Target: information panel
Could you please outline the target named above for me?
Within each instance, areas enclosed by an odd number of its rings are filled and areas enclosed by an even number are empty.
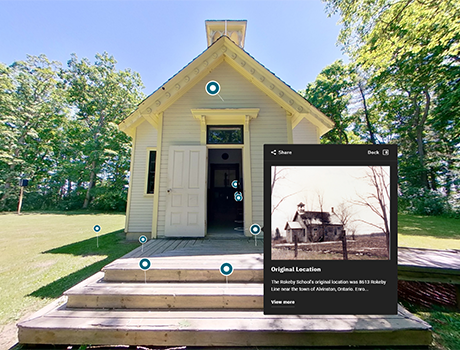
[[[264,314],[397,314],[397,145],[283,145],[264,145],[264,282]]]

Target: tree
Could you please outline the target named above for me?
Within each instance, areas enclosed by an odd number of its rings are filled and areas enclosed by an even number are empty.
[[[431,52],[436,51],[450,62],[460,62],[459,43],[460,24],[456,21],[460,16],[460,4],[457,0],[434,1],[397,0],[323,0],[326,4],[327,11],[330,15],[338,13],[341,17],[342,28],[340,32],[338,40],[342,45],[344,50],[367,67],[373,67],[379,70],[392,65],[395,61],[409,54],[415,54],[423,50]]]
[[[385,234],[387,250],[389,255],[390,222],[390,188],[389,175],[383,166],[370,166],[366,176],[369,184],[373,187],[374,191],[363,195],[359,195],[359,199],[355,201],[355,203],[368,208],[380,218],[380,223],[374,223],[363,220],[360,221],[377,228]]]
[[[272,209],[271,214],[273,214],[284,200],[301,192],[303,190],[298,191],[285,195],[274,195],[279,193],[279,191],[275,192],[275,188],[276,184],[283,180],[287,179],[289,168],[280,168],[275,165],[272,169],[271,195],[272,203]]]
[[[275,229],[274,240],[278,240],[281,239],[281,234],[279,229],[278,227]]]
[[[354,214],[352,207],[349,201],[343,201],[336,207],[332,209],[332,213],[336,215],[342,225],[343,225],[344,231],[341,238],[342,241],[343,255],[344,260],[348,260],[347,241],[347,237],[348,227]],[[353,233],[353,240],[354,238],[354,231]]]
[[[92,206],[97,209],[112,210],[124,210],[126,200],[127,176],[131,148],[128,136],[118,131],[117,124],[135,107],[142,97],[140,76],[128,70],[116,71],[114,58],[105,53],[97,56],[94,65],[85,59],[79,60],[74,54],[66,70],[57,62],[50,61],[46,56],[28,56],[26,60],[15,62],[9,66],[0,64],[0,210],[11,210],[16,206],[19,177],[31,178],[24,204],[25,209],[76,209],[83,206],[87,209],[93,197]]]
[[[351,235],[352,240],[355,240],[355,235],[357,231],[358,227],[357,228],[357,224],[354,220],[353,222],[348,224],[347,234],[350,236]]]
[[[351,97],[351,89],[354,83],[352,80],[352,75],[349,66],[343,64],[342,60],[337,60],[332,64],[323,69],[314,82],[307,85],[306,89],[300,92],[309,102],[334,121],[335,128],[322,137],[321,143],[348,144],[350,140],[347,129],[351,125],[352,119],[348,112],[347,107]]]
[[[49,60],[44,54],[39,56],[27,56],[26,61],[18,61],[7,67],[0,64],[0,187],[0,211],[11,207],[10,202],[15,200],[19,178],[24,177],[31,178],[31,187],[33,191],[38,191],[43,187],[47,187],[46,183],[50,173],[56,166],[56,160],[53,147],[56,140],[60,139],[65,113],[65,108],[61,91],[58,87],[59,82],[58,71],[61,64]]]
[[[83,208],[87,208],[93,196],[94,188],[98,182],[104,189],[103,193],[99,193],[101,201],[101,196],[123,196],[123,192],[126,182],[126,174],[129,168],[129,137],[118,130],[117,125],[139,102],[143,96],[140,90],[143,86],[139,75],[128,69],[121,71],[116,70],[116,60],[107,54],[96,54],[95,64],[91,64],[88,59],[79,60],[75,54],[68,63],[68,69],[62,73],[67,89],[67,101],[75,111],[72,134],[78,137],[78,146],[80,154],[75,156],[79,164],[84,161],[85,166],[82,170],[82,182],[86,187],[86,191]]]
[[[333,212],[337,217],[348,233],[349,224],[350,225],[353,221],[353,217],[355,214],[352,204],[350,201],[341,201],[337,206],[333,208]]]
[[[343,27],[338,38],[345,52],[349,54],[355,67],[367,76],[367,86],[371,88],[371,112],[378,116],[378,124],[374,131],[377,137],[388,142],[398,143],[400,152],[400,187],[403,201],[407,202],[406,208],[422,207],[416,203],[423,196],[433,198],[428,213],[439,213],[446,210],[436,204],[441,202],[454,203],[459,179],[455,164],[459,153],[460,145],[455,126],[459,117],[458,102],[458,89],[460,57],[460,24],[457,20],[460,16],[460,3],[454,0],[438,1],[396,0],[325,0],[329,14],[339,13]],[[360,125],[353,129],[363,135]]]
[[[367,143],[376,144],[378,143],[378,132],[382,131],[380,127],[378,115],[375,106],[376,106],[373,91],[374,87],[370,79],[369,75],[353,63],[350,63],[351,69],[350,74],[352,74],[351,78],[354,83],[351,93],[352,98],[350,100],[348,107],[349,111],[353,115],[352,124],[354,133],[362,140]]]

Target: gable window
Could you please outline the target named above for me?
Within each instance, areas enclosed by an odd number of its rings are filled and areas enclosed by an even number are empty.
[[[149,151],[148,162],[147,183],[147,194],[152,194],[154,193],[155,173],[156,155],[156,151],[155,150],[151,150]]]
[[[243,126],[241,125],[232,126],[228,125],[219,125],[215,126],[209,125],[207,127],[207,144],[243,144]]]

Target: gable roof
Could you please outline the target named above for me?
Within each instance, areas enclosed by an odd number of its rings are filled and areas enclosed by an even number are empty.
[[[147,119],[156,129],[158,125],[158,118],[162,113],[217,66],[224,61],[232,67],[286,110],[291,117],[292,129],[304,118],[316,126],[320,136],[330,130],[334,125],[333,121],[314,107],[303,97],[284,82],[226,36],[222,36],[181,70],[140,103],[134,112],[133,112],[119,124],[119,129],[132,136],[135,128]]]
[[[337,225],[341,225],[343,226],[338,216],[334,213],[325,212],[317,211],[307,211],[300,213],[296,210],[293,220],[294,221],[298,222],[297,219],[300,215],[300,219],[306,224],[318,224]]]
[[[303,229],[303,228],[299,222],[291,222],[287,221],[284,230],[291,229]]]

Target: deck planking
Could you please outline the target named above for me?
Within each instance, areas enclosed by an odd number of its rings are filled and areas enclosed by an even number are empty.
[[[104,274],[99,272],[63,293],[68,297],[67,307],[72,308],[142,309],[156,309],[160,308],[167,309],[245,309],[263,309],[263,283],[163,283],[159,282],[149,283],[104,283]]]
[[[200,250],[202,255],[190,255],[190,253],[179,255],[175,255],[169,252],[165,255],[158,255],[153,257],[149,257],[151,264],[151,268],[145,272],[139,269],[139,258],[132,258],[118,259],[102,269],[105,274],[104,280],[108,282],[140,282],[144,281],[151,282],[159,281],[166,282],[245,282],[263,282],[263,254],[257,254],[204,255],[210,252]],[[226,278],[219,271],[220,266],[225,262],[229,262],[233,265],[234,271],[231,275]],[[195,254],[199,254],[195,249]]]
[[[19,325],[19,339],[22,344],[45,344],[142,345],[149,344],[161,346],[306,346],[391,346],[395,345],[425,346],[431,343],[431,326],[399,307],[397,315],[263,315],[263,244],[260,240],[256,247],[253,239],[225,240],[193,239],[162,239],[146,242],[143,252],[140,247],[108,265],[100,272],[70,289],[59,302]],[[235,269],[234,273],[226,279],[217,271],[222,262],[231,262]],[[139,269],[139,260],[144,257],[149,258],[153,266],[145,273]]]
[[[34,319],[21,323],[19,330],[22,343],[49,344],[79,344],[90,343],[94,345],[111,344],[124,344],[137,345],[154,344],[168,346],[179,346],[185,344],[193,346],[283,346],[320,345],[324,346],[357,345],[427,345],[431,340],[431,335],[427,330],[430,326],[401,309],[397,315],[384,316],[322,315],[303,316],[295,315],[286,316],[276,315],[265,316],[262,311],[202,311],[198,312],[184,311],[118,311],[106,312],[88,309],[82,310],[68,309],[61,307],[50,312],[40,319]],[[57,327],[68,331],[57,332]],[[27,331],[33,328],[37,333]],[[52,328],[52,332],[45,331]]]
[[[460,251],[456,250],[439,250],[415,248],[398,248],[398,278],[401,280],[412,281],[431,282],[460,284]]]

